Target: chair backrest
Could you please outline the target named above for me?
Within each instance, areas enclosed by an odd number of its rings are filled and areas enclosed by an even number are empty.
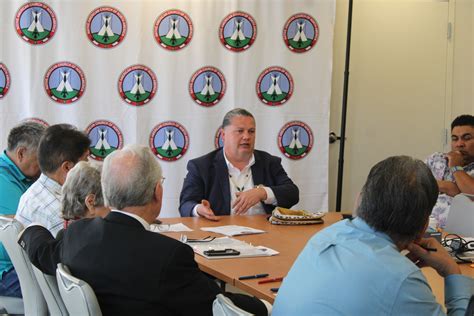
[[[23,298],[24,308],[25,315],[47,315],[48,313],[47,305],[40,288],[33,273],[31,262],[22,248],[17,243],[18,235],[23,228],[22,224],[14,219],[0,216],[0,240],[3,244],[12,262],[19,279]]]
[[[454,233],[466,237],[474,237],[474,196],[470,195],[462,194],[458,194],[453,198],[448,215],[445,230],[450,233]]]
[[[57,281],[55,276],[45,274],[34,266],[32,266],[33,271],[40,288],[46,301],[49,311],[49,315],[61,315],[65,316],[69,315],[66,307],[63,301],[59,292],[58,285]]]
[[[98,301],[93,290],[88,283],[73,276],[71,274],[67,266],[59,263],[56,271],[56,275],[60,294],[70,315],[91,315],[98,316],[102,315]]]
[[[222,294],[218,294],[213,302],[213,316],[250,316],[254,314],[252,314],[247,312],[236,306],[230,299],[226,297]]]

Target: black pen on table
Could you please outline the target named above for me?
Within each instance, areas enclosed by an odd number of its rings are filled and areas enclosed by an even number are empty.
[[[268,272],[263,274],[259,274],[246,276],[242,276],[237,279],[241,280],[247,280],[252,279],[263,278],[269,276]]]

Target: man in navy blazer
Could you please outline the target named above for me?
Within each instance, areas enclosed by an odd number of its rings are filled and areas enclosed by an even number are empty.
[[[179,209],[181,216],[201,216],[213,220],[219,219],[215,215],[246,214],[261,214],[270,213],[276,205],[288,208],[299,202],[299,189],[288,176],[281,164],[281,159],[263,151],[254,150],[256,127],[255,120],[252,114],[244,109],[237,108],[230,111],[224,116],[221,133],[224,144],[223,148],[211,152],[201,157],[189,161],[187,167],[188,173],[184,181],[180,197],[180,204]]]

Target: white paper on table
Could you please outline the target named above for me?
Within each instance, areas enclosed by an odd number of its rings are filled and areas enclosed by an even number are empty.
[[[228,236],[232,237],[233,236],[245,235],[256,234],[265,233],[265,231],[249,227],[244,226],[232,225],[224,225],[226,226],[208,227],[201,227],[201,230],[211,232],[219,233]]]
[[[178,223],[176,224],[151,224],[150,227],[150,231],[158,233],[173,232],[185,232],[194,231],[182,223]]]
[[[217,238],[210,242],[199,242],[187,243],[192,247],[194,252],[208,259],[226,259],[239,258],[252,257],[273,256],[279,254],[279,252],[267,247],[261,246],[254,246],[250,244],[243,241],[232,238],[226,237]],[[222,250],[229,248],[240,251],[240,254],[236,256],[208,256],[204,254],[204,250]]]

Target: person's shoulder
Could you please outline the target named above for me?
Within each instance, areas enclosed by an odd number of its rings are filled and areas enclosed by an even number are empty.
[[[216,157],[222,153],[222,149],[219,148],[199,157],[192,159],[188,162],[200,165],[203,164],[208,164],[213,162]]]
[[[425,159],[425,163],[429,164],[434,162],[445,161],[446,161],[446,154],[439,152],[434,152]]]
[[[258,157],[262,159],[267,159],[278,160],[281,158],[277,156],[275,156],[265,151],[261,150],[254,149],[254,155],[256,158]]]
[[[280,164],[281,162],[281,158],[273,155],[265,151],[259,150],[254,150],[254,156],[256,161],[262,161],[266,164]]]

